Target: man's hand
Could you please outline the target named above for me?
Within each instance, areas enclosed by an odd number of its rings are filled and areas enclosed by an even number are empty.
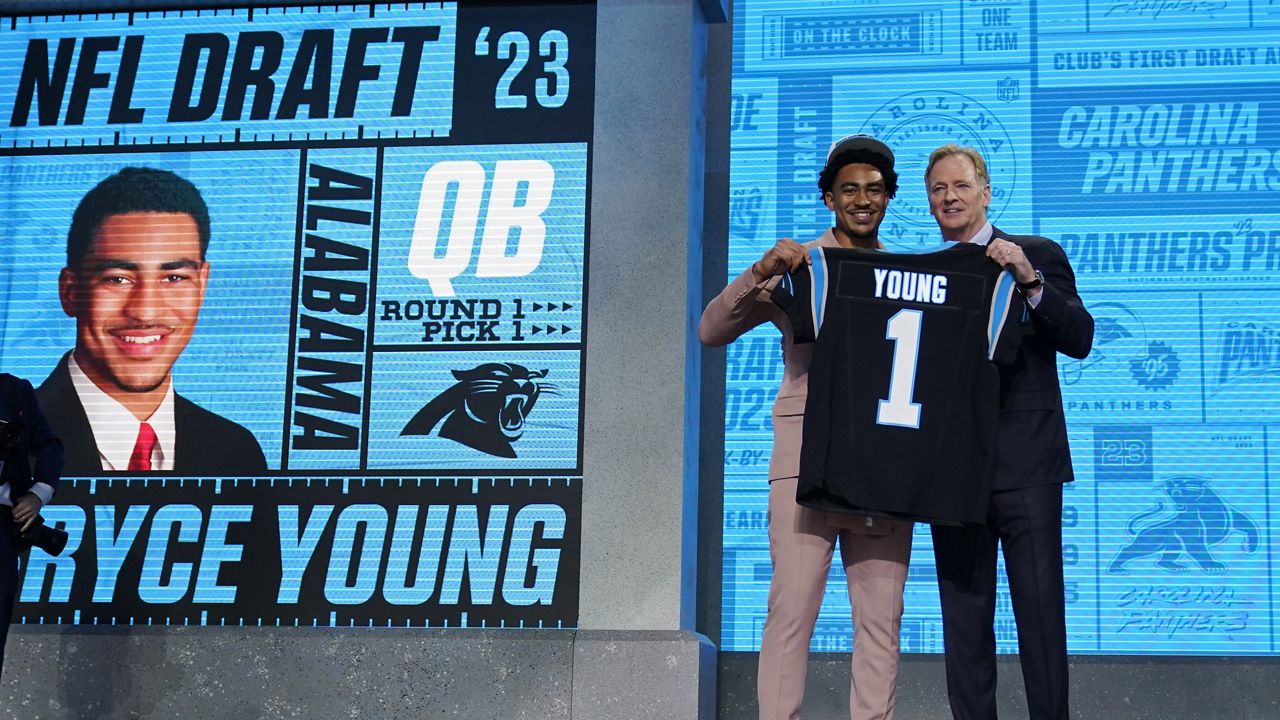
[[[758,282],[796,270],[804,264],[812,263],[811,257],[806,249],[801,245],[788,238],[782,238],[752,266],[753,273]]]
[[[20,531],[25,532],[32,524],[43,506],[43,503],[39,497],[33,493],[28,493],[17,501],[13,508],[12,513],[15,522],[20,524]]]
[[[1016,282],[1021,285],[1035,280],[1035,270],[1026,257],[1021,247],[1010,241],[994,237],[987,245],[986,255],[1002,267],[1010,271],[1014,276]],[[1033,295],[1039,292],[1039,287],[1029,293]]]

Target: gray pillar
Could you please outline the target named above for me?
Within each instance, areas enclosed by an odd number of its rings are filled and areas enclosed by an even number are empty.
[[[592,629],[671,630],[692,628],[695,536],[692,491],[696,482],[699,352],[692,326],[700,309],[703,114],[701,69],[706,30],[696,1],[670,0],[661,3],[605,2],[598,9],[597,101],[593,160],[585,415],[582,570],[579,626]]]
[[[694,631],[697,590],[697,520],[701,352],[694,329],[701,310],[707,27],[701,3],[693,1],[629,2],[621,0],[599,4],[588,318],[580,628],[575,671],[574,718],[710,718],[714,712],[715,653],[709,641]]]

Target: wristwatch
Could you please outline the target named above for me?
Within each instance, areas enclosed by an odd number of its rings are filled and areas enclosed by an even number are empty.
[[[1017,283],[1017,287],[1022,291],[1028,291],[1040,287],[1044,284],[1044,278],[1043,273],[1039,270],[1035,270],[1035,277],[1031,280],[1024,283]]]

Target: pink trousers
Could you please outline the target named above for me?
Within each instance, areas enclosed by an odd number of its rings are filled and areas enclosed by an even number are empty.
[[[912,523],[876,519],[870,527],[860,518],[840,518],[796,504],[796,478],[773,480],[769,497],[769,541],[773,571],[758,667],[758,695],[761,720],[793,720],[800,719],[810,641],[821,604],[837,537],[847,578],[854,630],[850,700],[850,720],[889,720],[893,716],[899,660],[899,632],[912,536]]]

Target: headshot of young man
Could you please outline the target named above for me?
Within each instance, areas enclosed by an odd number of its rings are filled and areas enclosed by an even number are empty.
[[[73,215],[67,239],[67,260],[58,280],[62,310],[76,321],[76,347],[62,358],[38,390],[39,402],[67,449],[64,476],[96,475],[105,472],[163,472],[200,476],[252,475],[266,470],[265,457],[256,438],[243,427],[193,403],[175,391],[171,370],[193,335],[211,273],[206,254],[210,239],[210,211],[196,186],[170,171],[128,166],[99,183],[82,198]],[[234,391],[234,378],[227,378],[226,391]]]

